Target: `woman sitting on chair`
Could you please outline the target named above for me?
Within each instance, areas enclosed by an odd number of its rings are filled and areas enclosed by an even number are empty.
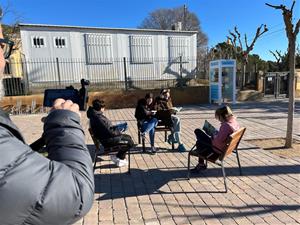
[[[218,152],[223,150],[226,146],[226,140],[229,136],[240,128],[235,116],[233,114],[232,110],[227,105],[223,107],[219,108],[215,111],[215,118],[221,122],[221,125],[219,130],[212,131],[204,126],[203,129],[196,129],[194,132],[196,136],[197,140],[196,147],[197,145],[197,151],[201,152],[206,151],[213,152],[214,150]],[[198,172],[207,168],[206,164],[205,164],[203,159],[199,158],[199,163],[195,168],[190,171],[194,172]],[[209,126],[213,126],[209,124]]]
[[[170,89],[162,89],[159,96],[155,99],[154,109],[157,110],[156,117],[160,120],[167,126],[171,128],[172,130],[171,134],[168,137],[168,143],[170,144],[174,143],[178,143],[178,148],[176,149],[180,152],[186,151],[184,145],[181,141],[180,134],[181,125],[179,116],[174,115],[177,113],[177,109],[179,108],[173,107],[173,106],[170,94]]]
[[[155,112],[151,111],[153,99],[153,97],[152,93],[146,93],[145,98],[139,99],[137,106],[135,110],[135,118],[136,118],[138,122],[138,126],[142,135],[145,135],[145,133],[149,132],[149,135],[151,147],[151,153],[154,154],[156,153],[156,149],[154,146],[155,128],[157,125],[158,121],[154,116]]]

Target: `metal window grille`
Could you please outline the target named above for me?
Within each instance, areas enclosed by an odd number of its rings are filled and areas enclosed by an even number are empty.
[[[87,62],[90,64],[105,63],[112,63],[112,44],[111,35],[101,34],[87,34],[85,35],[86,47],[86,52]]]
[[[44,38],[42,37],[32,37],[32,39],[33,47],[38,48],[45,47],[45,45]]]
[[[66,41],[64,37],[55,37],[55,47],[58,48],[65,48],[66,46]]]
[[[189,60],[188,56],[189,42],[187,38],[185,37],[169,37],[169,60],[173,62],[178,62],[180,61],[179,56],[181,56],[183,61],[183,62],[187,62]]]
[[[130,55],[131,63],[151,63],[153,62],[153,58],[152,37],[150,36],[138,36],[134,35],[129,37],[130,39]]]

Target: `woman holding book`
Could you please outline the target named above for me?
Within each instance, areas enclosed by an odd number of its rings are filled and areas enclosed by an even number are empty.
[[[174,143],[178,143],[178,148],[176,149],[180,152],[186,151],[184,145],[181,141],[180,135],[180,131],[181,125],[179,116],[175,116],[176,113],[182,109],[180,108],[173,107],[173,106],[170,94],[170,89],[162,89],[159,96],[155,99],[154,109],[158,111],[157,112],[156,115],[158,119],[163,121],[164,124],[172,128],[172,132],[168,137],[168,143],[170,144]]]
[[[232,111],[229,106],[224,106],[220,108],[215,111],[215,118],[221,122],[220,130],[212,129],[212,125],[207,122],[202,129],[196,129],[194,132],[197,138],[197,143],[196,143],[198,151],[209,151],[213,152],[214,150],[221,151],[225,148],[226,140],[229,136],[240,128],[235,116],[234,116]],[[192,168],[192,172],[197,172],[206,169],[206,165],[204,162],[204,160],[199,158],[199,162],[197,166],[193,170]]]

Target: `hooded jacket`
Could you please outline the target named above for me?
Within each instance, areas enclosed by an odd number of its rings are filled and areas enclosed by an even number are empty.
[[[78,220],[86,214],[92,206],[94,193],[94,179],[91,158],[84,141],[84,133],[80,125],[80,119],[77,114],[68,110],[55,110],[48,115],[45,121],[43,137],[45,141],[48,154],[47,158],[38,153],[33,151],[24,141],[22,136],[16,127],[5,113],[0,108],[0,221],[0,225],[63,225],[72,224]]]

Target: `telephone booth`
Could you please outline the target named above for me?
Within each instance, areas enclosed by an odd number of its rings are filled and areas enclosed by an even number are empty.
[[[210,61],[209,74],[209,88],[210,86],[209,97],[210,103],[216,103],[220,104],[223,102],[232,102],[234,105],[236,102],[236,61],[234,60],[222,60],[224,59],[220,60]]]

